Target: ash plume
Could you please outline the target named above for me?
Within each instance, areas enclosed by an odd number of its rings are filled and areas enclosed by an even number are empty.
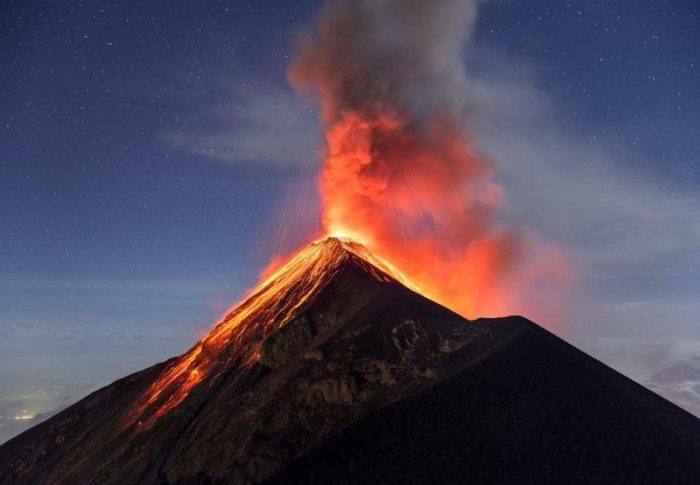
[[[298,92],[315,94],[320,102],[326,145],[319,179],[324,225],[327,232],[352,236],[372,248],[403,271],[427,296],[467,316],[522,310],[534,282],[562,278],[568,270],[557,248],[544,247],[527,228],[509,228],[499,225],[497,215],[503,204],[504,190],[493,178],[493,169],[487,158],[475,149],[468,128],[475,103],[469,94],[464,52],[475,22],[479,2],[472,0],[362,0],[327,4],[314,29],[302,33],[288,79]]]
[[[462,118],[467,107],[466,89],[467,77],[461,57],[477,14],[477,2],[470,0],[381,0],[377,1],[338,2],[330,4],[322,14],[316,31],[302,34],[295,61],[290,70],[290,80],[298,90],[315,89],[321,96],[325,121],[332,122],[347,111],[358,111],[370,114],[390,108],[418,123],[439,112],[457,119]]]

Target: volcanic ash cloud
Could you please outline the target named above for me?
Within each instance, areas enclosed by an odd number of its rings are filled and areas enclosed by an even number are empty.
[[[297,52],[289,72],[290,83],[300,92],[310,92],[319,98],[326,142],[319,182],[325,230],[332,234],[345,234],[365,244],[403,271],[426,295],[466,316],[533,311],[541,316],[546,305],[534,302],[533,294],[541,290],[542,282],[562,281],[568,271],[557,249],[543,246],[527,228],[502,227],[497,216],[504,202],[504,190],[494,180],[492,167],[487,159],[474,148],[468,129],[475,102],[469,95],[469,81],[464,62],[465,48],[477,14],[477,2],[464,0],[368,0],[330,3],[321,14],[315,28],[300,34]]]

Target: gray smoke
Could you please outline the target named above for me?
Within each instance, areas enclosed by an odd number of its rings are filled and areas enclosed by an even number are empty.
[[[290,81],[299,91],[316,91],[321,97],[324,120],[331,123],[348,110],[371,114],[377,111],[392,111],[413,122],[419,122],[428,116],[438,114],[452,117],[455,122],[464,117],[469,108],[466,92],[467,80],[463,59],[463,50],[476,18],[478,0],[360,0],[356,1],[330,3],[322,13],[316,31],[307,31],[301,35],[295,61],[290,70]]]

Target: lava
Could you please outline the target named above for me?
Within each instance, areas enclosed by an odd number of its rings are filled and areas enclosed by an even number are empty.
[[[261,344],[265,337],[295,319],[303,310],[305,305],[325,286],[351,257],[356,264],[362,265],[369,274],[379,281],[398,281],[411,288],[417,289],[402,273],[358,243],[336,237],[326,237],[312,243],[301,250],[260,282],[243,302],[236,306],[207,334],[191,349],[174,361],[136,402],[134,407],[123,420],[123,428],[136,423],[139,429],[150,427],[157,419],[173,410],[200,384],[212,389],[220,380],[224,369],[249,367],[257,362]]]

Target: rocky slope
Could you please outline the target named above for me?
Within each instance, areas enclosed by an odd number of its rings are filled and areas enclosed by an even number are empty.
[[[695,457],[700,456],[700,421],[520,317],[470,322],[410,290],[398,281],[401,277],[359,245],[331,238],[310,246],[277,271],[187,353],[111,384],[0,447],[0,483],[134,483],[138,482],[245,483],[265,480],[327,483],[331,481],[361,482],[418,481],[443,478],[452,481],[496,481],[548,479],[643,478],[663,475],[682,481],[700,477]]]
[[[375,483],[662,483],[689,484],[700,483],[700,420],[524,319],[512,318],[508,322],[492,321],[495,326],[511,325],[512,333],[500,342],[496,351],[487,346],[479,359],[456,374],[422,392],[390,405],[361,419],[309,453],[284,467],[271,479],[270,483],[338,484]],[[475,347],[467,346],[462,351],[473,352]]]

